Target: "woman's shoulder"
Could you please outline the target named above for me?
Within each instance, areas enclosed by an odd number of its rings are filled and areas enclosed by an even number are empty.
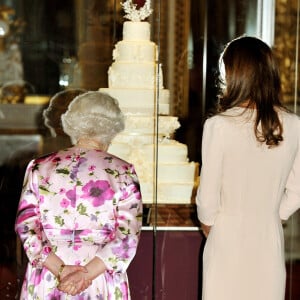
[[[126,166],[132,165],[130,164],[132,163],[126,161],[120,157],[110,153],[108,149],[108,151],[106,151],[98,149],[82,149],[77,147],[73,147],[58,152],[57,155],[60,156],[64,157],[74,155],[80,156],[80,157],[96,164],[105,165]]]
[[[300,126],[300,118],[296,113],[286,110],[281,110],[280,109],[279,114],[283,122],[297,127]]]
[[[138,181],[135,166],[131,163],[119,157],[109,153],[110,152],[103,152],[104,156],[103,157],[102,163],[104,168],[106,172],[112,175],[116,178],[115,176],[118,172],[117,179],[124,178],[121,180],[130,181]]]
[[[56,152],[52,152],[41,155],[32,160],[32,163],[35,164],[39,164],[45,162],[50,161],[56,157],[58,152],[54,151]]]
[[[101,165],[104,167],[113,167],[117,169],[121,168],[122,169],[133,168],[133,164],[125,160],[120,157],[110,153],[108,149],[108,151],[97,150],[93,149],[94,150],[90,150],[86,151],[85,156],[90,162],[95,162],[93,163]]]
[[[120,157],[110,153],[108,149],[108,152],[106,152],[107,157],[111,157],[114,161],[115,162],[119,164],[126,165],[132,165],[131,163],[127,161]]]
[[[223,135],[224,130],[227,131],[227,128],[226,121],[222,116],[218,115],[214,115],[205,120],[203,128],[203,131],[206,136],[212,138],[213,136],[215,137],[219,137]]]
[[[211,127],[218,127],[226,125],[224,124],[230,124],[238,122],[236,121],[240,122],[241,118],[241,116],[249,115],[249,113],[245,113],[244,109],[235,108],[231,108],[223,112],[217,113],[207,118],[205,122],[206,126]]]

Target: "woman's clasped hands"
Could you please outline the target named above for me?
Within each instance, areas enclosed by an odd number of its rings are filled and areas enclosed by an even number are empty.
[[[79,294],[86,289],[92,284],[92,280],[88,278],[87,274],[88,272],[87,268],[83,266],[66,265],[61,273],[60,278],[60,280],[57,288],[61,291],[68,294],[73,296]]]

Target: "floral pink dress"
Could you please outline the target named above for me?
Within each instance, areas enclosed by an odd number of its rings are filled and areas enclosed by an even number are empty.
[[[126,272],[127,268],[135,255],[140,235],[142,215],[142,203],[138,180],[134,167],[130,164],[116,157],[105,152],[72,147],[31,161],[27,168],[16,220],[16,230],[24,246],[25,251],[29,260],[22,288],[20,299],[53,300],[74,299],[83,300],[130,299],[129,287]],[[57,281],[54,275],[42,266],[51,250],[67,264],[85,265],[97,255],[107,265],[107,271],[95,279],[90,287],[77,296],[71,296],[61,292],[57,288]]]

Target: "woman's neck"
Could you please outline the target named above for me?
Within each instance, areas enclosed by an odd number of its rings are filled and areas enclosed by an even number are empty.
[[[84,138],[82,138],[78,140],[75,146],[81,148],[90,149],[94,149],[98,150],[107,151],[108,147],[108,145],[103,144],[100,142],[94,139]]]
[[[245,101],[241,103],[240,102],[237,106],[242,108],[246,108],[255,109],[256,107],[255,103],[251,103],[248,99],[247,101]]]

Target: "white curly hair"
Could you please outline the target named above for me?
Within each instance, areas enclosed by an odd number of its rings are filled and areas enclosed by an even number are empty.
[[[125,125],[124,116],[119,106],[118,101],[107,94],[97,91],[91,91],[80,95],[74,98],[70,104],[67,111],[61,116],[63,130],[71,139],[74,144],[81,138],[86,138],[99,140],[103,144],[109,145],[115,136],[124,129]]]

